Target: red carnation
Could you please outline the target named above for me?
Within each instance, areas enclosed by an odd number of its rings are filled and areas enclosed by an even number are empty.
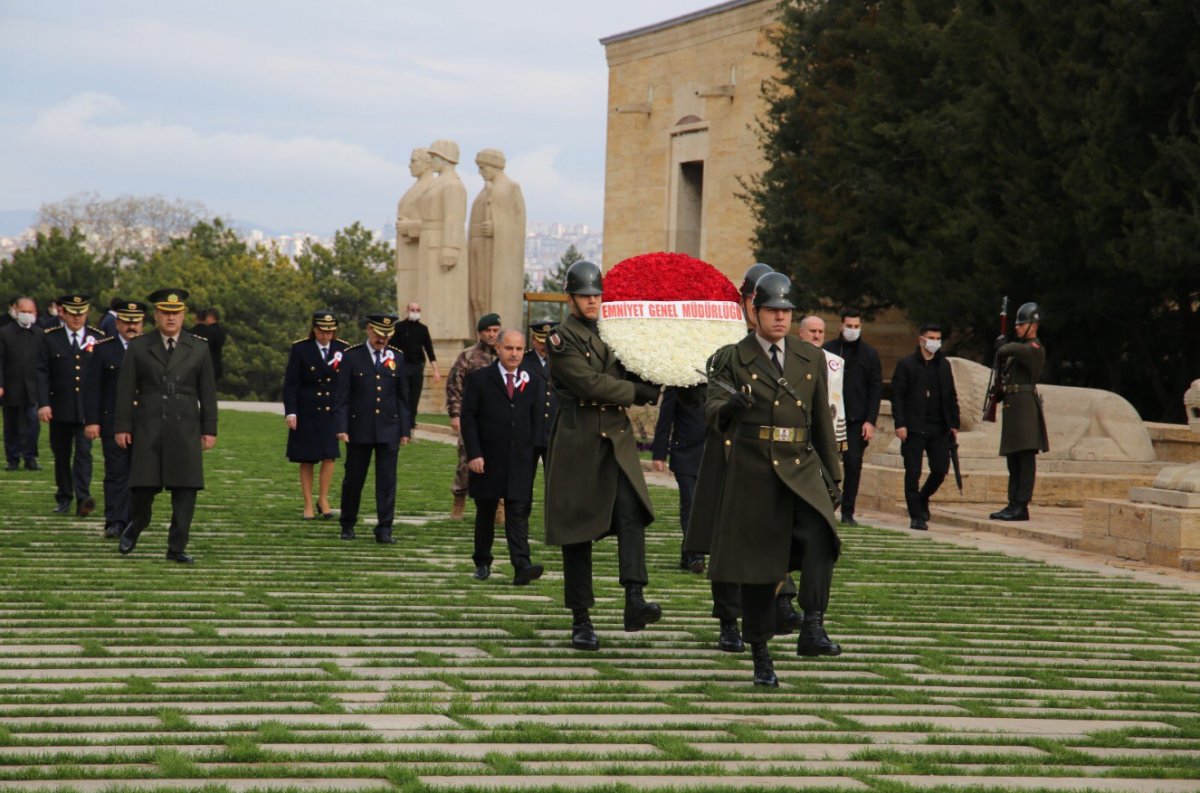
[[[739,292],[731,281],[710,264],[682,253],[658,252],[634,256],[623,260],[604,274],[604,301],[643,300],[661,301],[674,300],[713,300],[739,302]]]

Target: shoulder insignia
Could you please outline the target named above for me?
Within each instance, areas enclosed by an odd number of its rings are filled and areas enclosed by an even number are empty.
[[[360,342],[360,343],[347,347],[346,352],[363,347],[365,346],[365,342]]]
[[[208,338],[199,335],[188,332],[187,335],[194,339],[200,340],[208,344]]]
[[[55,327],[47,328],[44,331],[45,334],[49,334],[64,327],[60,325]]]
[[[98,328],[89,325],[85,328],[95,334],[104,334],[104,331]]]
[[[97,346],[113,341],[118,337],[112,336],[102,338],[93,343]]]
[[[552,348],[557,351],[561,351],[564,345],[561,337],[556,330],[549,335],[548,340]]]
[[[1030,341],[1030,346],[1034,348],[1035,349],[1040,349],[1040,344],[1036,341],[1032,341],[1031,343]]]
[[[298,339],[292,342],[293,346],[297,345],[309,340],[306,336],[305,338]]]
[[[335,338],[331,343],[339,343],[347,346],[348,347],[350,346],[349,342],[346,342],[346,341],[339,338]]]

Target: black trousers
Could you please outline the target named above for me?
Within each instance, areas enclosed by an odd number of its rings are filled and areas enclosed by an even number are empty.
[[[514,572],[531,567],[530,549],[528,538],[528,527],[531,508],[531,502],[521,502],[504,499],[505,519],[504,531],[510,559]],[[474,534],[474,547],[473,560],[476,565],[491,565],[494,559],[492,553],[495,531],[495,517],[500,499],[474,499],[476,507]]]
[[[677,483],[679,495],[680,523],[683,537],[686,538],[690,520],[697,478],[695,475],[688,475],[675,472],[674,476]],[[695,558],[702,557],[702,554],[682,551],[682,540],[680,555],[681,562],[685,565]]]
[[[131,509],[130,494],[128,486],[132,452],[131,448],[122,449],[111,436],[102,438],[102,445],[105,467],[103,484],[105,505],[105,525],[116,524],[123,526],[131,521]]]
[[[824,612],[828,606],[835,556],[836,539],[821,514],[797,497],[794,501],[789,570],[800,570],[799,602],[804,612]],[[776,584],[744,584],[739,584],[743,619],[743,638],[750,642],[766,642],[776,634]]]
[[[612,518],[610,533],[616,535],[618,546],[619,580],[622,585],[648,583],[645,550],[645,528],[648,518],[635,490],[622,473],[618,475],[618,483]],[[591,608],[594,604],[592,565],[592,541],[562,546],[565,607],[572,610]]]
[[[198,488],[170,488],[172,513],[168,536],[168,553],[184,553],[188,542],[198,494]],[[140,534],[149,524],[152,518],[152,509],[155,496],[163,490],[159,487],[130,487],[131,525],[124,531],[136,541]]]
[[[1036,461],[1038,452],[1034,450],[1026,450],[1007,455],[1007,465],[1009,474],[1008,487],[1008,499],[1010,504],[1017,504],[1028,505],[1032,499],[1036,475]]]
[[[9,463],[17,463],[23,459],[27,463],[35,461],[38,455],[38,443],[40,432],[40,422],[38,421],[36,404],[26,406],[3,406],[4,430],[3,436],[6,458]]]
[[[422,392],[424,379],[423,365],[415,366],[406,364],[404,376],[409,409],[412,419],[415,425],[419,402]]]
[[[73,495],[79,502],[89,498],[93,466],[92,453],[92,441],[85,437],[83,424],[52,421],[49,424],[49,437],[51,449],[55,460],[56,500],[60,503],[70,501]]]
[[[375,457],[375,492],[377,523],[375,534],[377,538],[391,537],[395,509],[398,448],[387,444],[373,444],[347,443],[341,494],[340,524],[343,531],[353,530],[357,521],[363,489],[373,453]]]
[[[915,519],[921,517],[923,507],[937,491],[945,480],[950,464],[950,438],[948,430],[936,431],[929,433],[910,432],[907,440],[902,442],[901,450],[905,471],[905,499],[910,518]],[[930,473],[924,485],[919,485],[924,456],[928,456]]]
[[[852,518],[855,513],[855,506],[861,475],[863,460],[868,443],[862,437],[862,430],[864,421],[847,421],[847,446],[843,456],[843,471],[841,515],[845,518]]]

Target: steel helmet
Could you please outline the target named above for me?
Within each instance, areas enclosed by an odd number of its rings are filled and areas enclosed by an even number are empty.
[[[579,260],[572,264],[567,271],[566,275],[564,291],[569,294],[583,295],[585,296],[602,294],[602,274],[599,266],[587,260]]]
[[[783,273],[773,272],[766,274],[759,278],[755,286],[753,304],[754,308],[788,309],[795,310],[798,302],[791,279]]]
[[[746,270],[740,289],[740,293],[743,298],[749,297],[753,295],[755,291],[755,286],[759,278],[768,273],[774,272],[774,269],[769,265],[760,262],[752,265]]]

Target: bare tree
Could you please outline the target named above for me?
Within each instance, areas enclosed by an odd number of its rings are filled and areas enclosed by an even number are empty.
[[[56,227],[68,234],[74,227],[85,235],[87,249],[109,265],[117,266],[124,257],[145,257],[168,244],[172,238],[185,236],[198,221],[210,218],[210,213],[201,202],[181,199],[169,200],[161,196],[120,196],[105,200],[95,193],[79,193],[57,202],[43,204],[39,209],[37,227],[44,232]]]

